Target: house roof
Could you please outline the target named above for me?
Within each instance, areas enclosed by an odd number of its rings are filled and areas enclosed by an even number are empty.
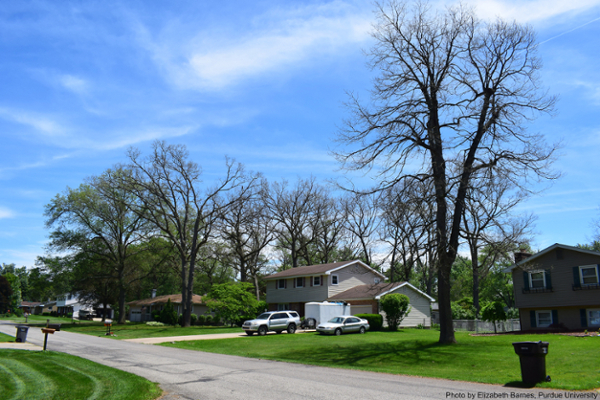
[[[558,248],[581,253],[593,255],[600,257],[600,252],[580,248],[557,243],[555,243],[547,248],[520,261],[503,270],[503,272],[508,273],[512,272],[513,269],[525,264],[529,263],[546,254]]]
[[[352,261],[347,261],[298,267],[293,268],[264,277],[266,280],[287,278],[307,276],[328,275],[338,270],[354,264],[358,264],[385,279],[384,275],[373,269],[366,264],[359,260],[354,260]]]
[[[166,304],[170,298],[172,303],[181,304],[182,300],[182,294],[173,294],[169,295],[157,296],[153,298],[149,298],[145,299],[128,302],[127,304],[131,306],[145,306],[159,304]],[[201,296],[193,294],[192,299],[192,304],[205,304]]]
[[[43,304],[40,302],[36,302],[22,301],[20,307],[33,307]]]
[[[435,301],[436,300],[407,282],[396,282],[394,283],[390,283],[368,284],[356,286],[343,292],[329,298],[328,300],[355,300],[374,299],[379,300],[383,296],[401,287],[407,286],[408,287],[422,295],[431,301]]]

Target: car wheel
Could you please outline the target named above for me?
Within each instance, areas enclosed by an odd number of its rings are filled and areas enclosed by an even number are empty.
[[[338,327],[335,331],[335,335],[338,336],[342,334],[342,330],[339,328]]]
[[[366,330],[364,326],[361,326],[359,330],[360,335],[361,334],[363,334],[367,331]]]
[[[258,335],[261,336],[265,336],[267,333],[267,327],[265,326],[260,326],[258,330]]]
[[[281,330],[277,330],[276,332],[277,334],[281,334],[283,332]]]
[[[246,333],[248,336],[252,336],[254,333],[255,332],[246,331]]]
[[[292,324],[289,325],[287,329],[287,333],[290,334],[294,334],[296,330],[296,325],[292,323]]]

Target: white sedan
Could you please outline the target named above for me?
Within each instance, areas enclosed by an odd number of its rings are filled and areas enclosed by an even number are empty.
[[[317,326],[316,331],[322,334],[331,334],[340,335],[343,333],[357,332],[364,334],[370,327],[368,321],[354,316],[339,316],[333,318],[326,323],[322,323]]]

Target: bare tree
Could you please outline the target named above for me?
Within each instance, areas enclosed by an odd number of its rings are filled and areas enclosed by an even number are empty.
[[[352,146],[348,151],[336,153],[339,160],[349,170],[379,168],[380,190],[397,185],[407,179],[430,181],[434,188],[436,251],[440,313],[440,343],[455,343],[450,304],[450,270],[457,255],[466,194],[471,187],[473,175],[489,177],[500,173],[518,187],[528,178],[555,178],[548,170],[554,150],[545,144],[542,136],[528,133],[524,128],[526,120],[553,109],[555,99],[539,93],[537,75],[541,64],[535,54],[535,35],[528,27],[501,21],[487,23],[477,20],[473,11],[460,6],[448,8],[444,14],[436,14],[428,5],[419,2],[408,4],[393,2],[378,6],[378,19],[373,32],[376,43],[370,53],[372,67],[380,71],[372,91],[373,104],[366,106],[353,96],[350,106],[353,116],[338,136],[339,142]]]
[[[291,268],[299,267],[299,261],[302,257],[307,266],[313,263],[312,255],[308,248],[314,245],[317,239],[315,229],[319,224],[319,220],[321,216],[321,208],[320,203],[324,197],[324,188],[316,183],[315,177],[305,180],[299,179],[294,188],[288,188],[288,181],[274,182],[267,190],[267,203],[273,218],[277,224],[275,229],[277,237],[277,246],[283,250],[289,252]]]
[[[345,229],[347,230],[349,238],[349,245],[353,252],[359,255],[362,261],[371,266],[380,266],[382,262],[376,263],[373,259],[373,250],[377,240],[377,232],[380,222],[379,209],[377,205],[377,194],[372,194],[351,193],[341,200],[345,218]]]
[[[519,192],[511,194],[511,184],[504,179],[492,179],[483,181],[481,185],[473,185],[465,197],[465,210],[461,232],[461,236],[466,242],[470,250],[473,281],[473,305],[478,315],[480,311],[479,296],[480,281],[484,278],[491,267],[501,258],[515,249],[519,243],[528,241],[529,231],[535,220],[534,215],[524,215],[520,217],[514,217],[510,214],[516,206],[527,197],[527,193]],[[485,247],[486,251],[481,255],[480,250]]]
[[[265,191],[268,187],[265,181],[260,182],[256,181],[243,188],[231,193],[229,201],[232,205],[221,216],[220,233],[221,237],[229,247],[231,257],[236,261],[232,264],[239,273],[240,281],[245,282],[252,280],[255,287],[256,299],[260,300],[258,276],[263,266],[261,255],[264,250],[275,238],[274,223],[267,205]]]
[[[153,146],[152,154],[143,160],[139,151],[131,148],[128,155],[131,161],[132,179],[129,186],[143,204],[144,215],[174,246],[179,256],[182,291],[183,325],[190,326],[194,277],[199,250],[214,236],[213,230],[219,217],[231,203],[223,198],[224,193],[241,186],[244,181],[244,171],[242,166],[226,159],[226,175],[212,188],[201,188],[201,170],[197,164],[188,160],[188,153],[184,145],[168,145],[164,142],[156,141]]]

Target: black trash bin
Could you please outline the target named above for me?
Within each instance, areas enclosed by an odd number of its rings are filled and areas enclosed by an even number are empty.
[[[27,335],[28,331],[28,326],[18,326],[16,327],[17,331],[15,341],[18,342],[26,342]]]
[[[546,371],[545,358],[548,353],[548,349],[549,343],[540,341],[538,342],[514,342],[513,344],[515,352],[520,358],[521,373],[523,382],[529,384],[534,384],[545,381],[550,382],[550,376],[546,375]]]

